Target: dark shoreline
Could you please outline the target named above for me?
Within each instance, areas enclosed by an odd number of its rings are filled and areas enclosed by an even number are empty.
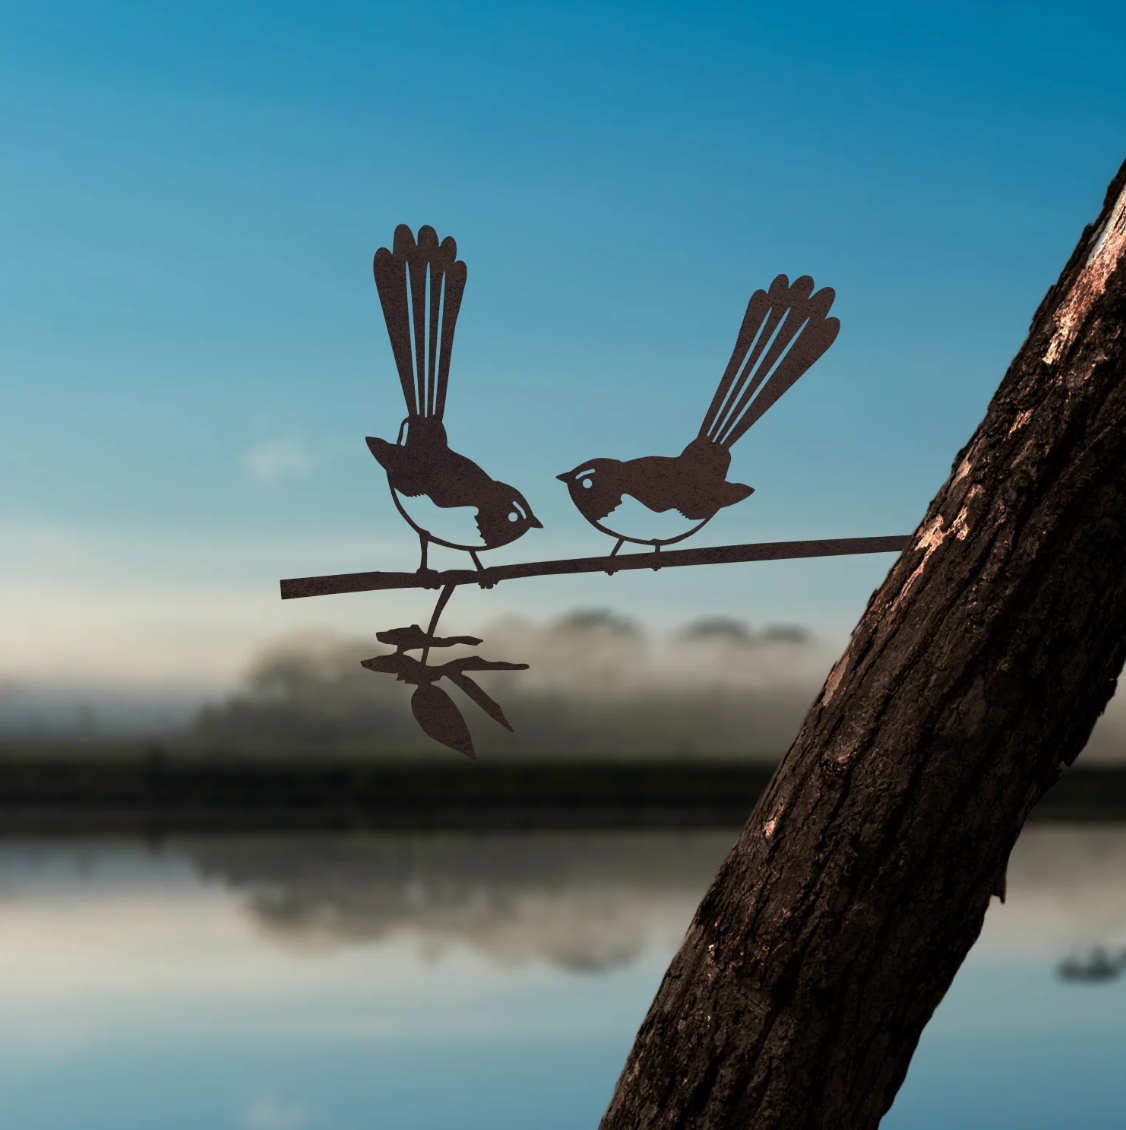
[[[23,759],[0,761],[0,835],[138,835],[147,837],[210,832],[356,831],[741,827],[773,773],[772,766],[706,761],[502,763],[336,763],[196,762],[151,758],[146,761],[86,763]],[[1071,769],[1032,812],[1032,819],[1066,821],[1120,820],[1126,818],[1126,767]]]

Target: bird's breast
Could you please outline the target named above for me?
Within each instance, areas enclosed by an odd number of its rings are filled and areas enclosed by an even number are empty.
[[[455,545],[478,549],[486,547],[486,542],[477,523],[477,508],[473,506],[439,506],[426,494],[409,497],[395,490],[398,503],[413,525],[435,538]]]
[[[644,543],[666,542],[681,537],[700,525],[698,521],[686,519],[683,515],[672,509],[657,512],[630,495],[624,495],[619,505],[599,521],[599,525],[616,536]]]

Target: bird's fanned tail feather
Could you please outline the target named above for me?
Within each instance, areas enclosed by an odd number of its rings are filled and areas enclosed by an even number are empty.
[[[419,229],[417,243],[407,224],[396,227],[392,250],[379,248],[372,268],[408,412],[410,416],[443,418],[454,334],[467,277],[466,263],[457,260],[456,242],[450,236],[439,243],[435,230],[427,224]]]
[[[831,345],[840,329],[839,319],[826,317],[836,294],[828,286],[814,293],[814,280],[804,275],[790,285],[786,275],[777,276],[768,291],[758,290],[750,298],[732,355],[698,434],[725,448],[730,448],[746,431]]]

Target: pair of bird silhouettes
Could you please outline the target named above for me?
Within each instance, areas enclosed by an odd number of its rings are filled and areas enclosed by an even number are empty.
[[[429,543],[467,551],[479,571],[483,569],[477,553],[511,543],[541,524],[520,491],[489,476],[478,464],[449,447],[444,422],[452,345],[468,272],[450,236],[440,242],[432,226],[420,227],[417,240],[407,225],[397,227],[391,250],[380,248],[374,258],[374,276],[407,409],[395,443],[369,436],[367,446],[385,471],[396,507],[421,538],[421,572],[426,570]],[[660,548],[690,537],[722,509],[749,497],[754,488],[727,480],[733,443],[833,344],[840,322],[827,316],[835,294],[829,287],[815,292],[813,279],[804,275],[791,284],[780,274],[767,291],[758,290],[750,298],[733,352],[699,430],[680,455],[589,459],[560,476],[578,510],[595,528],[617,539],[611,557],[627,542]],[[651,525],[643,530],[645,514],[672,511],[683,519],[685,527],[672,536],[653,536]],[[437,534],[429,528],[458,513],[464,519],[467,509],[475,510],[475,532]]]

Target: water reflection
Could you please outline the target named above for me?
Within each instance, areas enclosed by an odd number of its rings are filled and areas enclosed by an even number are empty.
[[[679,941],[702,894],[735,839],[734,831],[670,834],[666,832],[564,833],[272,839],[184,843],[181,848],[205,877],[220,879],[243,896],[245,907],[266,937],[284,945],[305,948],[370,942],[394,936],[409,936],[424,954],[435,956],[457,943],[505,964],[539,959],[573,970],[600,970],[629,962],[649,947],[670,951]]]
[[[285,838],[181,843],[180,848],[204,877],[220,879],[244,896],[246,909],[269,939],[300,948],[371,941],[400,934],[412,937],[425,952],[436,953],[457,942],[503,962],[540,958],[571,969],[599,969],[627,962],[652,944],[663,950],[677,945],[699,900],[735,838],[732,832],[671,833],[665,831],[341,838]],[[1126,939],[1126,826],[1034,825],[1021,837],[1010,862],[1006,905],[994,904],[977,948],[980,955],[1004,951],[1082,963],[1082,955],[1107,952]]]
[[[405,942],[430,958],[460,946],[503,965],[540,961],[571,970],[600,970],[626,964],[647,950],[671,951],[735,837],[734,831],[632,831],[214,837],[159,844],[41,842],[0,845],[0,897],[17,904],[70,895],[75,913],[116,906],[121,930],[143,906],[229,897],[263,942],[297,953],[314,953],[393,940]],[[1126,962],[1126,825],[1035,825],[1020,838],[1010,862],[1006,905],[993,902],[974,956],[1006,954],[1056,961],[1061,977],[1106,979]],[[123,898],[132,912],[120,915]]]
[[[186,839],[162,845],[91,843],[8,843],[0,846],[0,1088],[13,1125],[61,1130],[194,1130],[203,1125],[257,1130],[271,1121],[301,1130],[345,1130],[374,1125],[429,1130],[572,1130],[594,1126],[668,961],[735,832],[661,832]],[[981,938],[926,1033],[886,1127],[1118,1127],[1122,1096],[1112,1083],[1126,1049],[1123,964],[1126,947],[1126,826],[1037,825],[1026,831],[1011,860],[1006,904],[993,903]]]
[[[1057,968],[1058,976],[1065,981],[1096,982],[1116,980],[1126,968],[1126,951],[1112,956],[1103,946],[1096,946],[1087,953],[1070,955],[1061,962]]]

